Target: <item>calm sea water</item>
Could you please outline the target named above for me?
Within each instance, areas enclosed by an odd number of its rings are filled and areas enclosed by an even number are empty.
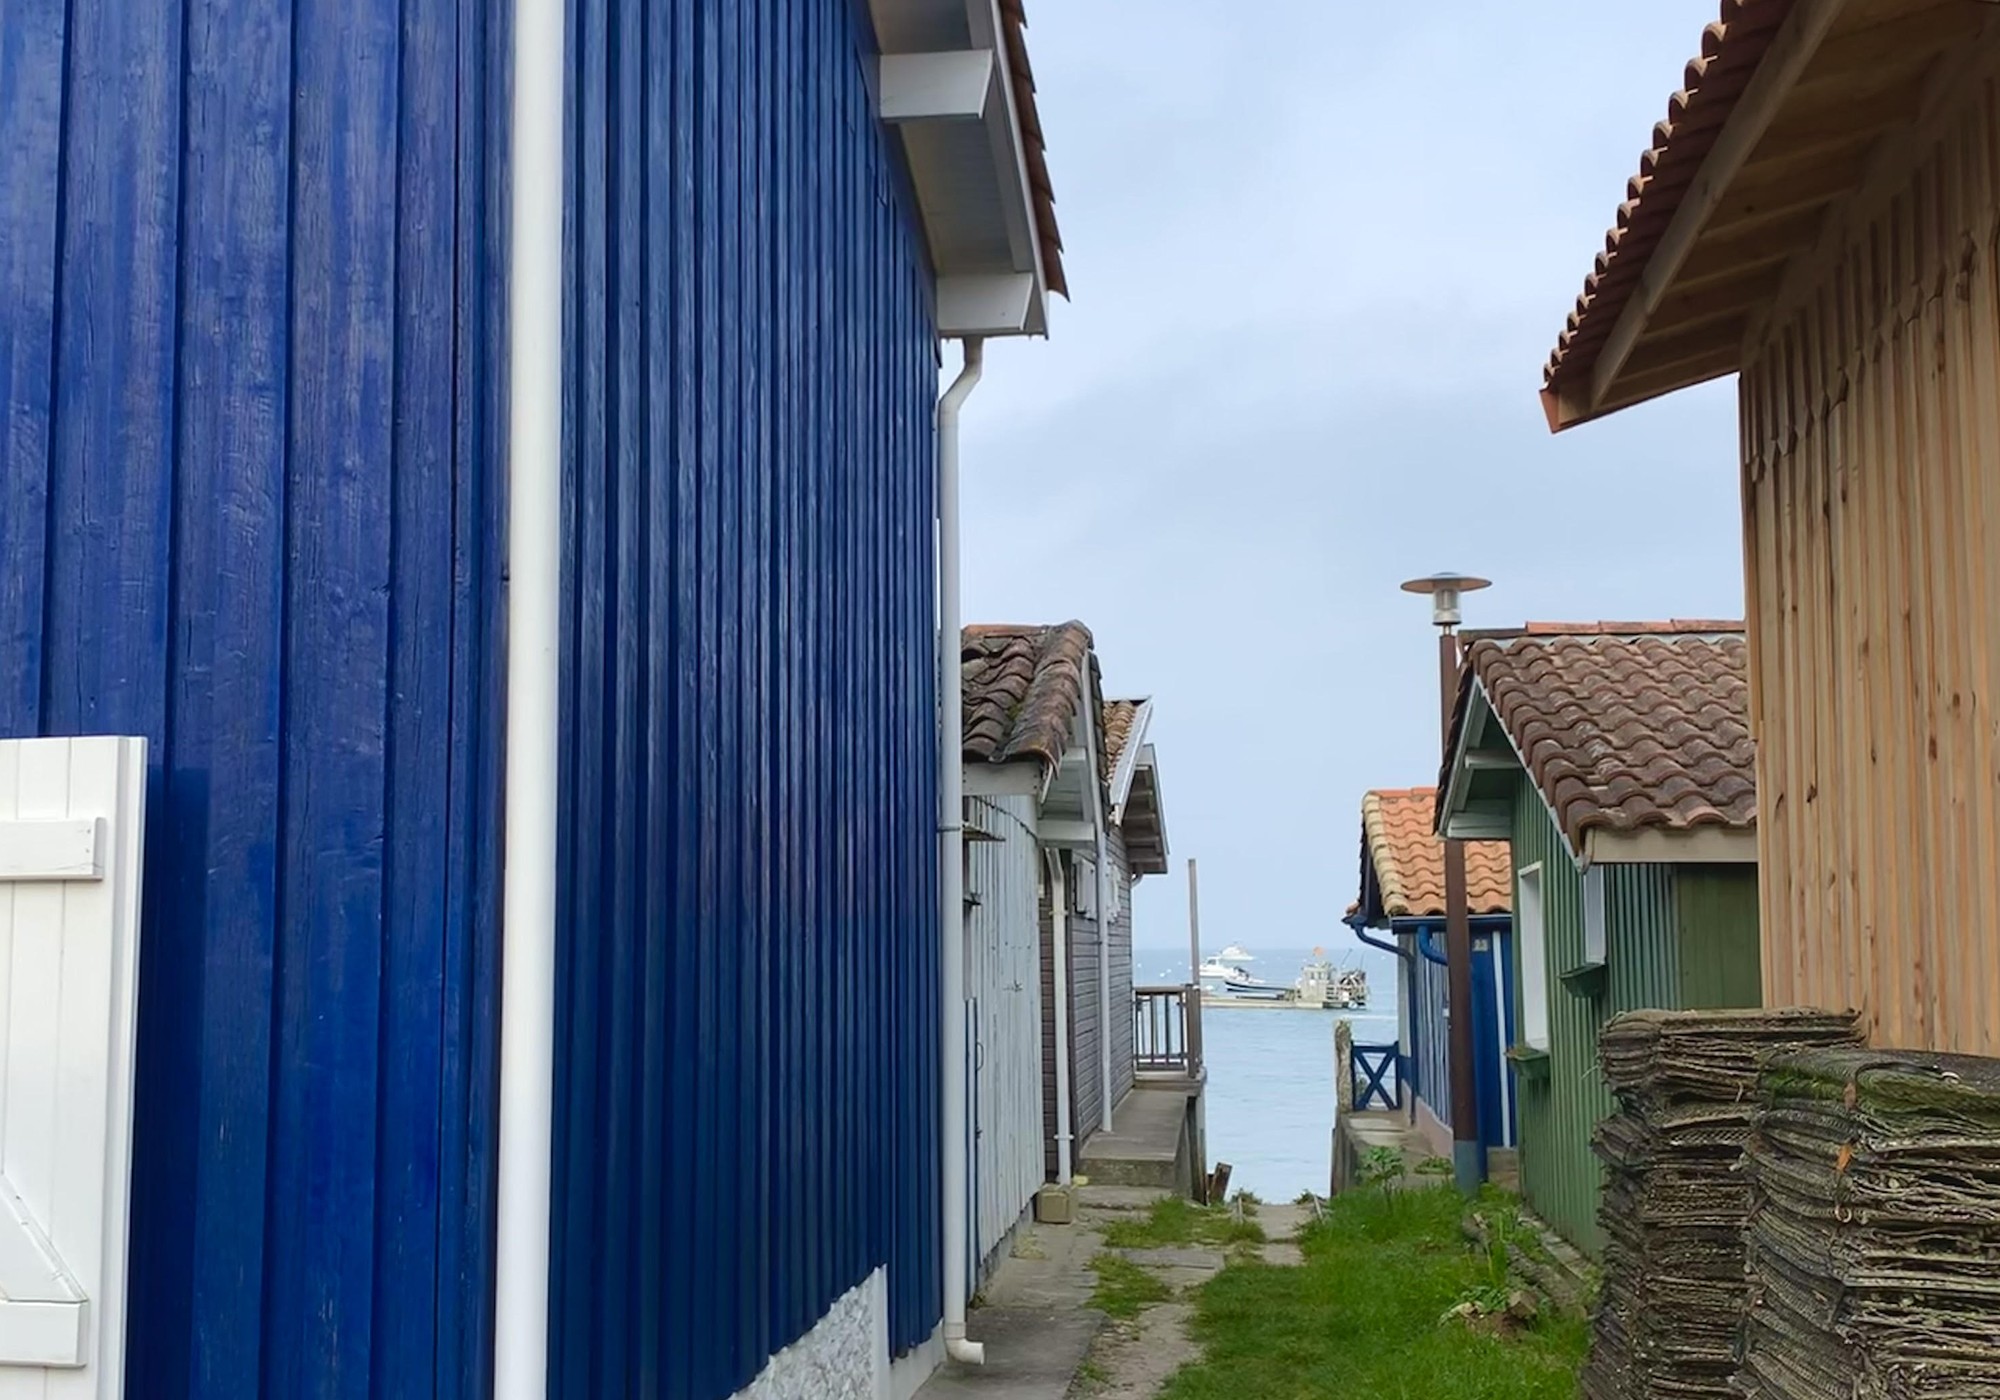
[[[1245,1188],[1268,1200],[1290,1200],[1307,1188],[1323,1194],[1328,1186],[1334,1105],[1332,1062],[1334,1024],[1343,1017],[1352,1021],[1357,1041],[1394,1041],[1397,1023],[1395,958],[1344,940],[1327,946],[1327,957],[1338,966],[1361,965],[1368,973],[1371,1003],[1364,1012],[1206,1008],[1202,1022],[1209,1077],[1206,1110],[1209,1158],[1232,1163],[1231,1189]],[[1245,947],[1256,956],[1249,968],[1258,978],[1289,983],[1310,956],[1310,949]],[[1185,960],[1141,949],[1138,957],[1140,977],[1164,983],[1186,977]]]

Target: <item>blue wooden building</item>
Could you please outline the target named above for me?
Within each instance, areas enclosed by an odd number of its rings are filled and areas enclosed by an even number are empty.
[[[1062,272],[1019,7],[940,0],[237,0],[17,0],[0,35],[0,735],[141,734],[151,749],[140,987],[127,1393],[142,1400],[847,1393],[932,1365],[945,1310],[935,600],[940,340],[1040,332]],[[546,1209],[502,1213],[542,1172]],[[493,1356],[547,1353],[547,1383]],[[548,723],[523,729],[524,697],[546,687]],[[517,1245],[548,1268],[496,1269]],[[545,746],[553,783],[525,791]]]
[[[1433,831],[1435,788],[1371,790],[1363,798],[1360,896],[1346,920],[1361,939],[1398,957],[1397,1003],[1399,1022],[1397,1070],[1402,1109],[1440,1156],[1450,1157],[1453,1139],[1450,1076],[1450,1015],[1446,946],[1443,844]],[[1467,842],[1466,853],[1467,890],[1473,951],[1473,1029],[1480,1143],[1489,1154],[1515,1146],[1514,1078],[1505,1055],[1513,1033],[1513,972],[1507,949],[1511,938],[1511,874],[1505,842]]]

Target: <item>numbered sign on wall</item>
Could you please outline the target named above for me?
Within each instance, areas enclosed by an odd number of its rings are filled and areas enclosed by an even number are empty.
[[[134,738],[0,740],[0,1400],[111,1400],[121,1394],[129,1185],[145,744]]]

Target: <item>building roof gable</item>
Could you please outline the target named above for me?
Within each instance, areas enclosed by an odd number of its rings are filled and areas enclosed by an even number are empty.
[[[1444,841],[1433,830],[1435,788],[1374,789],[1364,795],[1362,809],[1363,912],[1370,920],[1441,917],[1445,914]],[[1511,910],[1512,878],[1509,846],[1501,841],[1466,842],[1468,911],[1474,915],[1503,915]]]
[[[1746,648],[1740,623],[1535,625],[1518,631],[1469,634],[1438,813],[1439,825],[1455,830],[1454,813],[1464,810],[1480,755],[1495,752],[1496,744],[1479,732],[1490,720],[1550,812],[1573,857],[1586,861],[1597,833],[1752,831],[1756,817],[1755,750],[1749,726]]]
[[[1647,148],[1544,370],[1543,403],[1553,431],[1740,369],[1746,338],[1779,293],[1792,262],[1816,244],[1830,214],[1865,181],[1886,136],[1909,127],[1935,86],[1941,63],[1978,35],[2000,33],[1994,7],[1943,0],[1723,0]]]

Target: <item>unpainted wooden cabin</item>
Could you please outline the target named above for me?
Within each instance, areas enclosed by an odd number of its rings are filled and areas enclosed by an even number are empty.
[[[1963,0],[1730,0],[1673,98],[1547,370],[1544,404],[1557,431],[1717,376],[1740,374],[1741,471],[1753,728],[1758,739],[1764,988],[1770,1002],[1859,1007],[1878,1043],[2000,1055],[2000,710],[2000,375],[2000,6]]]

